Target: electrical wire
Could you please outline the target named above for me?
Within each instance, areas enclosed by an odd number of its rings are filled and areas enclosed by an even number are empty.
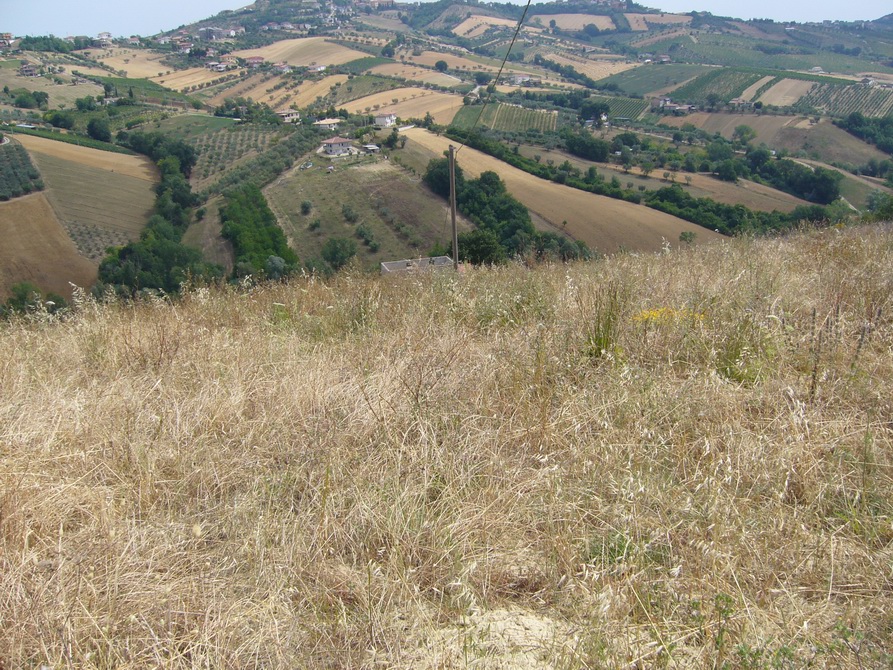
[[[527,3],[510,42],[509,47],[504,57],[488,95],[486,100],[483,104],[477,118],[469,131],[469,135],[472,134],[480,121],[486,107],[490,102],[492,97],[492,93],[498,85],[509,56],[522,27],[527,14],[533,0],[527,0]],[[456,156],[466,145],[461,142],[456,151]]]

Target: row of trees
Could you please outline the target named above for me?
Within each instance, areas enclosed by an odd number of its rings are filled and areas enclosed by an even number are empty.
[[[194,149],[184,142],[156,133],[119,133],[119,141],[128,144],[130,148],[154,159],[162,177],[156,188],[155,214],[151,217],[138,241],[111,251],[99,267],[100,291],[103,284],[112,285],[120,293],[131,296],[143,290],[159,290],[169,293],[176,293],[186,280],[212,280],[223,276],[222,268],[205,262],[198,250],[182,244],[182,237],[192,218],[192,209],[199,201],[193,193],[187,179],[196,159]]]
[[[24,148],[20,145],[11,143],[0,146],[0,201],[4,201],[36,191],[43,190],[44,186],[39,173]]]
[[[290,274],[299,267],[298,257],[289,247],[284,234],[259,188],[251,183],[227,193],[225,206],[220,210],[223,237],[232,243],[235,257],[234,277],[263,274],[270,278],[277,279]]]
[[[836,125],[866,142],[874,145],[887,154],[893,154],[893,116],[887,116],[880,118],[868,118],[858,112],[854,112],[843,119],[835,121]]]
[[[510,194],[497,173],[490,171],[483,172],[478,179],[465,180],[461,168],[456,166],[457,208],[477,226],[477,230],[459,234],[459,258],[474,264],[498,263],[510,257],[532,255],[540,259],[559,259],[565,261],[588,257],[590,250],[582,243],[578,243],[560,235],[535,231],[527,208]],[[449,197],[449,161],[445,158],[431,160],[424,176],[425,183],[436,193],[444,197]]]

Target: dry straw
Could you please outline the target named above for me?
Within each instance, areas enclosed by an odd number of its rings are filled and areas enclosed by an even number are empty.
[[[328,283],[310,279],[252,289],[191,290],[181,301],[102,306],[83,299],[74,315],[56,322],[35,314],[0,327],[0,668],[314,668],[889,667],[893,626],[891,481],[893,236],[887,227],[807,232],[787,239],[732,242],[655,255],[623,255],[594,263],[529,269],[519,266],[393,281],[349,272]]]

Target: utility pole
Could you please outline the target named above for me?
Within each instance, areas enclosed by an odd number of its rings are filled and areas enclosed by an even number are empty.
[[[452,229],[452,246],[454,270],[458,271],[459,264],[458,251],[458,237],[456,217],[456,178],[455,147],[449,144],[449,160],[450,182],[450,202]]]

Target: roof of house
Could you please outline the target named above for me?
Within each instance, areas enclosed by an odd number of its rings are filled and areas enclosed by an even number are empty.
[[[341,144],[345,143],[349,144],[353,141],[350,139],[336,136],[327,140],[323,141],[323,145],[337,144]]]
[[[315,122],[314,121],[314,125],[329,125],[341,123],[341,119],[335,119],[325,118],[327,119],[322,119]]]

